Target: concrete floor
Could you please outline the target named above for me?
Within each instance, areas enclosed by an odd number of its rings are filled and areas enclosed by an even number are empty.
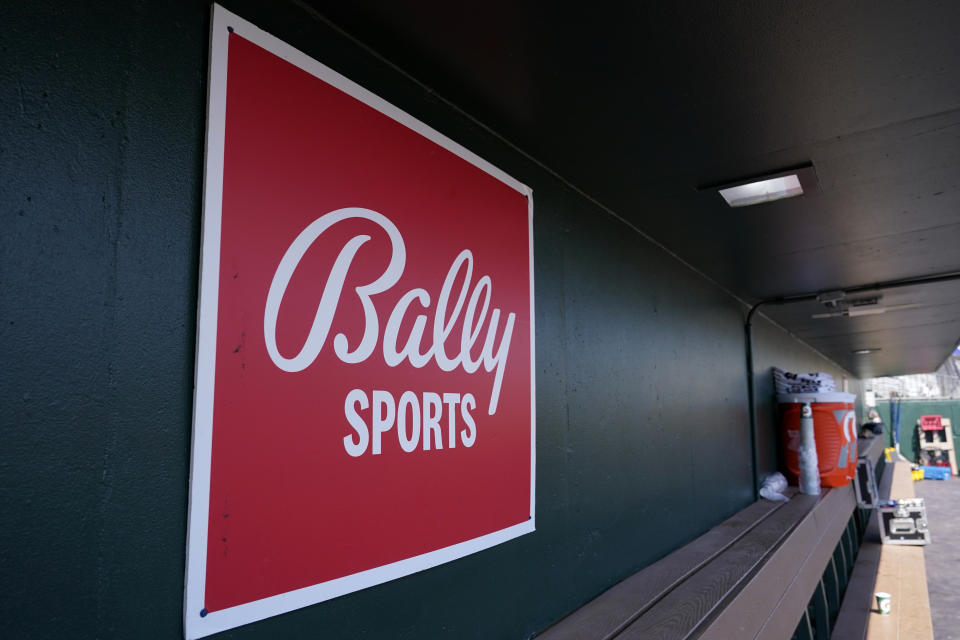
[[[928,521],[931,534],[931,544],[925,547],[924,552],[933,627],[936,640],[960,640],[960,478],[954,477],[946,481],[925,480],[914,483],[915,496],[925,499]]]

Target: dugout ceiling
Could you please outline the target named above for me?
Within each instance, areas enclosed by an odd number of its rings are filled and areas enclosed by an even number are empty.
[[[956,36],[960,4],[947,2],[883,3],[823,2],[544,4],[530,2],[396,3],[308,1],[314,10],[384,57],[748,303],[773,297],[960,271],[960,41]],[[868,316],[813,319],[825,309],[816,302],[763,309],[765,314],[861,378],[936,370],[960,339],[960,281],[860,294],[877,297],[888,312]],[[729,208],[714,190],[699,188],[806,163],[813,163],[820,186],[803,197],[736,209]],[[880,349],[866,356],[853,353],[863,349]]]

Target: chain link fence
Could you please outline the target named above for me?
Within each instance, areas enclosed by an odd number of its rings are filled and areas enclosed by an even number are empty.
[[[874,378],[865,380],[865,391],[873,391],[878,401],[892,397],[897,397],[905,399],[960,399],[960,353],[956,352],[935,372],[927,374],[919,374],[891,377]]]

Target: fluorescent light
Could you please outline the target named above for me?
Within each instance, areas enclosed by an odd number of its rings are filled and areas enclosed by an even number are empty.
[[[791,174],[779,177],[766,179],[719,190],[720,194],[730,207],[742,207],[802,195],[804,192],[797,174]]]
[[[857,355],[866,355],[877,352],[881,350],[880,348],[866,348],[864,349],[860,349],[852,351],[852,354]]]
[[[821,319],[837,317],[853,317],[882,314],[886,312],[888,308],[880,304],[881,296],[876,296],[871,298],[856,300],[838,308],[835,301],[831,301],[833,304],[825,303],[825,306],[831,310],[823,313],[812,314],[811,318],[816,319]],[[889,308],[895,310],[906,307],[908,308],[915,305],[898,305]]]
[[[861,316],[882,314],[887,311],[887,307],[877,306],[868,306],[864,307],[849,307],[834,311],[814,314],[810,315],[812,319],[823,319],[837,317],[856,317]]]
[[[846,310],[846,315],[850,317],[881,314],[887,311],[886,307],[874,305],[860,307],[856,306],[852,306]]]

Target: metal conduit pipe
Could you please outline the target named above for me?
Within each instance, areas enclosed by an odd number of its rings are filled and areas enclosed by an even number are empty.
[[[752,332],[752,320],[755,313],[764,305],[780,305],[815,300],[821,295],[821,292],[780,296],[761,300],[753,305],[747,314],[744,327],[748,399],[748,410],[750,433],[751,466],[754,501],[759,499],[759,486],[757,451],[757,420],[755,396]],[[840,290],[845,294],[853,294],[876,290],[890,289],[960,280],[960,272],[950,272],[941,274],[847,287]]]

